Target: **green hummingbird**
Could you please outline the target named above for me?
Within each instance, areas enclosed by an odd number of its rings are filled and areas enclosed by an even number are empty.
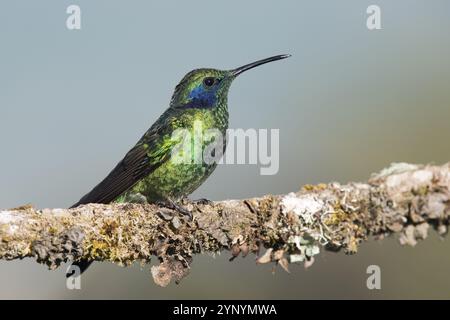
[[[186,74],[176,87],[169,106],[166,110],[109,174],[109,175],[76,203],[71,208],[90,203],[101,203],[105,204],[115,202],[161,203],[188,215],[192,218],[191,213],[176,203],[198,188],[210,175],[216,167],[217,163],[170,161],[174,149],[180,145],[180,138],[174,138],[174,132],[178,129],[184,129],[194,135],[194,123],[201,123],[201,130],[215,129],[221,133],[223,138],[223,155],[226,147],[226,133],[229,117],[227,99],[229,88],[234,79],[242,73],[260,65],[290,57],[290,55],[278,55],[253,62],[232,70],[221,70],[205,68],[194,70]],[[86,270],[92,261],[88,260],[80,260],[72,263],[80,268],[80,273]],[[215,139],[203,140],[202,150]]]

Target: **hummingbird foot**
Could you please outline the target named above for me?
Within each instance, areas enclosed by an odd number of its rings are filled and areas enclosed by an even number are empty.
[[[175,210],[182,214],[182,215],[186,215],[189,219],[191,221],[193,220],[193,216],[191,211],[173,201],[169,199],[168,200],[158,201],[157,200],[156,204],[162,207],[165,207],[170,209]]]
[[[210,200],[205,198],[199,198],[201,199],[191,200],[192,203],[199,205],[212,205],[213,203],[214,202]]]
[[[203,198],[192,200],[188,198],[190,197],[185,196],[181,198],[180,203],[187,204],[187,203],[191,203],[195,205],[212,205],[213,203],[214,202],[208,199],[204,198]]]

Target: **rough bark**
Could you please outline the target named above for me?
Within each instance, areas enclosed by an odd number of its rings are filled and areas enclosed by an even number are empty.
[[[341,249],[348,253],[356,253],[360,243],[372,236],[380,238],[396,232],[402,244],[415,245],[417,240],[426,238],[430,225],[441,235],[446,234],[450,216],[450,164],[440,166],[397,163],[372,176],[367,183],[351,183],[343,185],[335,183],[302,186],[302,190],[284,195],[272,195],[242,200],[227,200],[203,204],[187,202],[182,204],[193,213],[193,221],[173,210],[149,204],[115,204],[107,205],[91,204],[72,209],[48,209],[38,210],[29,206],[0,211],[0,259],[10,260],[32,257],[54,269],[67,260],[85,258],[128,265],[137,260],[147,264],[154,255],[159,259],[160,264],[151,268],[152,275],[157,285],[166,286],[173,280],[177,282],[188,274],[193,255],[230,250],[232,259],[240,254],[244,256],[251,252],[257,255],[257,263],[274,262],[287,271],[290,263],[304,263],[307,268],[313,263],[314,257],[322,249],[337,251]]]

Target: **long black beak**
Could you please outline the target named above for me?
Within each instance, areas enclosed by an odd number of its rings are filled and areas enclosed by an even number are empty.
[[[285,54],[283,55],[278,55],[274,56],[251,63],[245,65],[237,68],[231,71],[233,76],[236,76],[246,71],[261,65],[271,62],[287,58],[291,56],[290,54]]]

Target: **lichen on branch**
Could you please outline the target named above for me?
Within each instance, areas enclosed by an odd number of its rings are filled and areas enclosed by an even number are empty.
[[[242,200],[227,200],[201,204],[185,201],[182,205],[193,213],[193,221],[171,209],[150,204],[90,204],[71,209],[38,209],[28,206],[0,211],[0,259],[10,260],[31,257],[53,269],[68,260],[88,259],[113,262],[125,266],[137,261],[149,263],[152,257],[157,257],[160,264],[151,268],[151,273],[157,285],[166,286],[173,280],[177,282],[187,275],[194,255],[229,250],[232,259],[238,255],[257,254],[257,263],[275,263],[287,271],[291,263],[302,263],[307,267],[312,265],[315,256],[323,249],[336,251],[343,250],[347,253],[356,253],[360,243],[372,236],[379,238],[398,232],[400,243],[414,246],[419,239],[425,239],[430,225],[441,235],[446,234],[450,216],[450,165],[437,166],[429,165],[425,166],[400,163],[394,164],[371,177],[367,183],[353,183],[345,184],[333,183],[303,186],[301,190],[284,195],[272,195]]]

